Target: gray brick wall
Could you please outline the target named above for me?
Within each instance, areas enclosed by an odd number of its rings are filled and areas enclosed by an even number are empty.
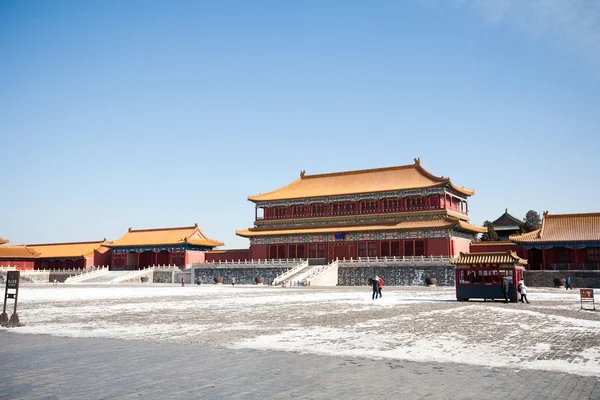
[[[277,267],[275,268],[210,268],[194,269],[194,279],[199,276],[202,284],[214,284],[214,277],[223,277],[223,284],[231,284],[231,278],[235,276],[237,284],[255,284],[255,277],[264,277],[264,284],[268,285],[279,275],[290,268]]]
[[[394,286],[424,286],[426,278],[436,278],[438,286],[454,286],[454,267],[450,266],[384,266],[374,264],[369,266],[351,267],[339,267],[338,272],[338,285],[347,286],[354,286],[367,285],[369,278],[378,275],[384,280],[385,285]]]
[[[554,287],[554,279],[566,279],[569,275],[571,278],[573,288],[600,288],[600,271],[586,271],[582,270],[572,271],[533,271],[529,270],[525,272],[525,282],[527,286],[534,287]]]

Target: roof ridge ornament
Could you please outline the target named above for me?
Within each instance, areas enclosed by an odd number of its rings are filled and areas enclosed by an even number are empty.
[[[420,166],[420,157],[418,158],[414,158],[414,161],[416,165]]]
[[[305,176],[306,172],[305,170],[301,170],[300,173],[300,177],[302,180]]]

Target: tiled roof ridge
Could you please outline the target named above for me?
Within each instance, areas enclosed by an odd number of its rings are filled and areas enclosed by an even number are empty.
[[[510,235],[509,238],[510,241],[517,240],[523,240],[531,238],[533,238],[541,233],[542,229],[541,228],[530,232],[519,234]]]
[[[504,213],[502,215],[492,222],[492,224],[498,221],[503,217],[506,216],[513,221],[519,223],[519,224],[523,222],[523,221],[509,213],[508,214],[508,209],[506,208]]]
[[[500,240],[496,241],[488,241],[472,242],[471,245],[480,246],[488,246],[507,245],[516,245],[516,244],[508,240],[509,241],[503,241]]]
[[[130,227],[127,232],[142,232],[161,231],[182,230],[189,229],[193,229],[198,228],[198,224],[196,223],[192,226],[180,227],[160,228],[139,229],[134,229]]]
[[[547,218],[565,218],[584,217],[600,217],[600,212],[588,213],[563,214],[549,214],[547,210],[543,215],[544,219]]]
[[[515,252],[511,250],[507,250],[508,251],[483,252],[460,252],[460,255],[472,255],[476,256],[481,255],[508,255],[518,257],[516,253],[517,252]]]
[[[72,242],[52,243],[31,244],[25,244],[21,246],[23,246],[27,247],[28,246],[41,246],[62,245],[66,245],[87,244],[100,244],[106,242],[106,238],[102,239],[104,240],[96,241],[92,241]]]
[[[418,163],[408,165],[387,167],[375,168],[358,170],[344,171],[330,173],[316,174],[312,175],[308,175],[301,173],[300,179],[308,179],[339,176],[352,175],[365,173],[382,172],[386,171],[407,169],[416,168]],[[436,177],[432,174],[422,168],[421,168],[425,173],[438,180],[448,181],[446,179]]]
[[[248,201],[252,201],[257,197],[263,196],[265,195],[274,194],[280,192],[285,189],[289,188],[295,185],[299,184],[305,175],[303,175],[304,171],[302,171],[300,177],[288,184],[277,189],[267,192],[263,193],[259,193],[255,195],[252,195],[248,196]]]

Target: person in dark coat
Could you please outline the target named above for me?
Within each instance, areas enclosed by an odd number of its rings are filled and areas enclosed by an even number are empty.
[[[372,289],[373,290],[372,299],[377,299],[379,295],[379,278],[377,275],[376,277],[371,279]]]
[[[505,301],[503,302],[508,303],[509,301],[508,297],[509,289],[509,283],[508,279],[504,277],[502,280],[501,286]]]

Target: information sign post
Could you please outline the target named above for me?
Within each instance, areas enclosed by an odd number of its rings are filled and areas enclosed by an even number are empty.
[[[0,325],[5,326],[13,327],[20,326],[19,319],[17,313],[18,293],[20,278],[20,271],[8,271],[7,276],[3,308],[3,312],[0,316]],[[8,299],[14,299],[14,308],[13,313],[9,319],[6,311],[7,309],[7,303]]]
[[[595,304],[594,293],[593,289],[580,289],[580,293],[581,309],[583,309],[583,304],[586,303],[592,303],[593,309],[594,311],[595,309]]]

